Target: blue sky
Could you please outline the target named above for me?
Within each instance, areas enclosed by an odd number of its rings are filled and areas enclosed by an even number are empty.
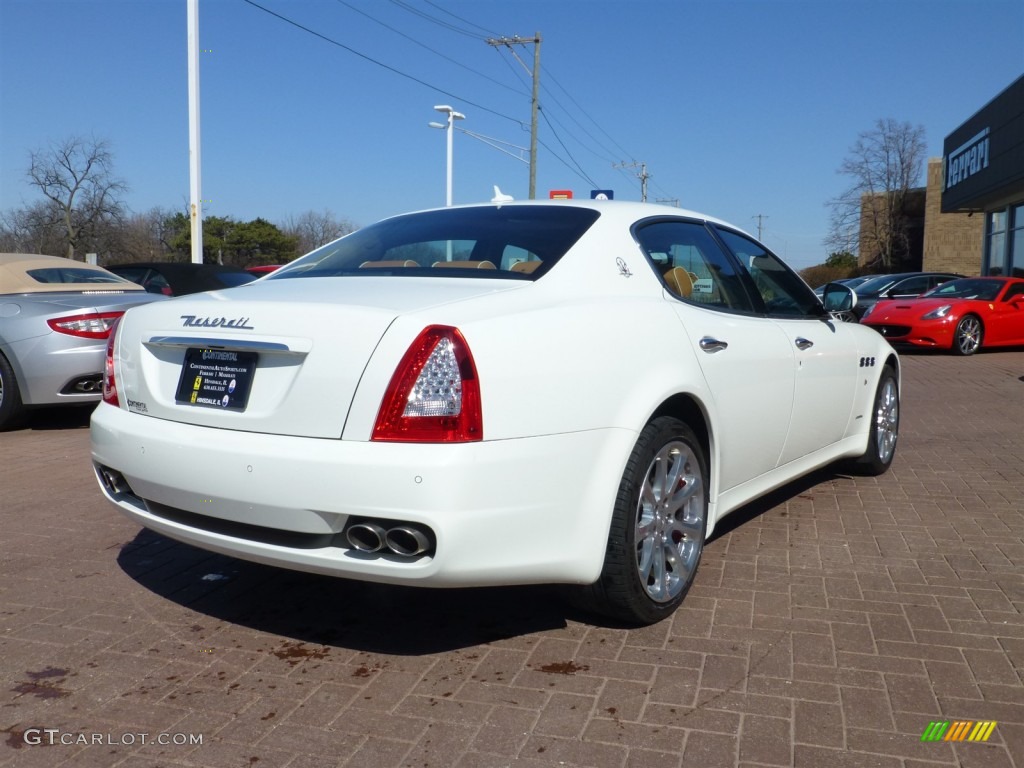
[[[485,42],[487,37],[541,36],[541,108],[536,196],[561,188],[587,198],[592,188],[613,189],[617,199],[640,199],[639,163],[647,165],[649,200],[665,200],[728,220],[761,237],[798,269],[825,260],[829,201],[848,185],[837,170],[858,135],[886,117],[925,127],[929,156],[941,156],[943,138],[1024,72],[1024,1],[1010,0],[200,0],[202,186],[205,214],[282,222],[308,211],[328,212],[362,226],[386,215],[445,204],[445,133],[427,126],[440,118],[433,105],[449,104],[467,116],[458,126],[512,145],[529,146],[531,45],[514,47],[521,59]],[[189,193],[186,0],[0,0],[0,211],[39,199],[25,177],[29,152],[76,135],[107,140],[114,154],[114,173],[131,187],[125,202],[135,211],[187,208]],[[454,202],[490,200],[494,184],[518,199],[528,195],[528,165],[476,138],[454,133]]]

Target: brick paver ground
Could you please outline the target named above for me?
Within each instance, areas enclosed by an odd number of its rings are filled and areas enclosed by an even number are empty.
[[[209,554],[140,530],[100,498],[87,464],[87,423],[81,415],[43,414],[27,429],[0,435],[0,765],[249,768],[356,766],[417,768],[755,766],[920,768],[1024,765],[1024,354],[1014,350],[962,359],[930,355],[905,355],[903,430],[892,472],[870,480],[825,470],[735,514],[708,545],[695,587],[674,618],[643,630],[601,625],[565,607],[551,588],[428,591],[368,585],[267,568]],[[997,721],[987,743],[921,742],[930,721]]]

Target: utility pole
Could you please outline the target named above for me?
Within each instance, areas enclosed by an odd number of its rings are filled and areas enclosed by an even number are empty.
[[[628,163],[625,162],[617,164],[613,164],[613,168],[634,168],[639,167],[642,169],[636,175],[641,180],[642,194],[641,200],[646,203],[647,199],[647,182],[649,175],[647,172],[646,163],[641,162],[641,163],[634,162]]]
[[[762,238],[763,220],[769,217],[762,214],[758,214],[752,217],[757,220],[758,224],[757,223],[758,238],[759,242]]]
[[[512,37],[489,38],[485,41],[492,46],[505,46],[512,50],[512,45],[526,45],[532,43],[534,47],[534,60],[532,72],[531,131],[529,171],[529,199],[536,199],[537,134],[538,125],[540,56],[541,35],[538,31],[532,39],[521,38],[517,35]]]
[[[203,263],[201,180],[201,163],[199,73],[199,0],[188,0],[187,14],[189,131],[190,155],[190,211],[191,233],[191,259],[193,263]]]

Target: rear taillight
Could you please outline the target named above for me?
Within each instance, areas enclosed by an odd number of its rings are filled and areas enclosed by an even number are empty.
[[[374,427],[372,439],[376,441],[449,443],[479,441],[483,439],[480,391],[476,368],[466,341],[458,329],[445,326],[430,326],[420,333],[401,360],[388,386]]]
[[[116,340],[116,330],[119,318],[115,318],[107,339],[102,385],[102,401],[111,405],[119,406],[119,400],[114,369],[114,352]]]
[[[57,332],[83,338],[102,339],[108,338],[115,323],[122,316],[124,312],[110,312],[106,313],[89,313],[49,319],[47,323],[51,329]]]

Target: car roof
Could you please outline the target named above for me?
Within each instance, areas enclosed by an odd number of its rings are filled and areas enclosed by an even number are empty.
[[[585,208],[598,211],[604,216],[618,218],[624,221],[633,221],[660,216],[670,216],[690,218],[723,226],[750,236],[750,234],[730,222],[689,209],[646,202],[611,200],[592,200],[571,198],[566,200],[558,199],[536,200],[517,200],[505,202],[487,202],[453,206],[451,208],[474,208],[526,206],[559,206]],[[411,213],[421,213],[433,210],[446,210],[442,208],[433,208]],[[409,213],[402,213],[390,218],[409,215]]]
[[[114,274],[106,269],[87,263],[61,257],[37,254],[0,253],[0,294],[28,293],[142,291],[141,287]],[[95,273],[96,281],[66,282],[43,282],[30,276],[30,271],[47,269],[72,269],[79,273]]]

